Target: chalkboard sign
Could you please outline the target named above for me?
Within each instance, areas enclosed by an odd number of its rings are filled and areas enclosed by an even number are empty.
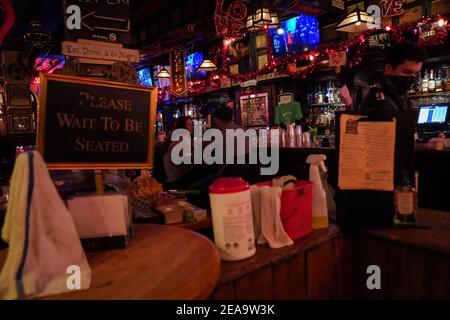
[[[41,74],[41,91],[38,118],[38,149],[50,169],[152,168],[153,163],[154,131],[156,107],[156,89],[147,87],[76,77],[47,74]]]

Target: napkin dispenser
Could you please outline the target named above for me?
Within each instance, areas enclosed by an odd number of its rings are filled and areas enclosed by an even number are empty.
[[[67,205],[70,212],[84,248],[88,251],[121,248],[126,247],[131,237],[132,233],[131,212],[127,195],[113,193],[115,194],[93,195],[82,195],[71,198],[67,201]]]

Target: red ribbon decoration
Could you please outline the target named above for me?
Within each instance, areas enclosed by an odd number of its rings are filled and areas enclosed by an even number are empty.
[[[13,8],[10,3],[9,0],[0,0],[0,6],[1,6],[5,9],[6,15],[4,24],[0,27],[0,44],[1,46],[6,35],[10,30],[13,26],[15,21],[15,16]]]

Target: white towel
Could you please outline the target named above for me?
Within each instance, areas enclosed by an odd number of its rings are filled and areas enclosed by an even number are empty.
[[[293,244],[292,239],[288,236],[283,227],[280,215],[281,205],[281,199],[282,187],[276,187],[264,186],[258,187],[254,185],[251,187],[252,205],[254,221],[255,238],[258,244],[268,243],[271,248],[278,248],[291,245]]]
[[[91,270],[82,247],[71,216],[57,192],[42,158],[38,152],[29,152],[19,155],[16,161],[12,177],[7,211],[4,226],[2,232],[2,237],[9,245],[8,254],[3,268],[0,274],[0,299],[14,299],[27,296],[36,297],[70,291],[78,283],[72,266],[78,266],[80,273],[79,282],[81,289],[89,288],[91,280]]]

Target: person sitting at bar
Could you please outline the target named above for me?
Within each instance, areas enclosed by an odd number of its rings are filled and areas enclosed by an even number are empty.
[[[227,106],[223,106],[218,108],[214,114],[214,118],[216,126],[221,132],[223,136],[223,159],[224,165],[219,167],[219,171],[223,171],[227,165],[225,165],[227,157],[226,152],[229,145],[233,144],[234,148],[234,156],[235,160],[234,163],[236,163],[236,158],[243,155],[238,153],[239,151],[237,138],[235,136],[233,141],[228,140],[226,133],[228,129],[234,130],[240,129],[244,130],[240,125],[236,124],[233,120],[233,110]],[[249,144],[246,138],[244,153],[248,155],[249,149]]]
[[[171,156],[172,151],[176,145],[183,142],[185,140],[181,139],[178,141],[171,141],[168,148],[163,157],[164,169],[166,176],[166,182],[165,186],[170,189],[185,189],[191,182],[196,180],[195,175],[193,171],[193,164],[184,164],[184,163],[177,165],[173,163]],[[176,119],[172,133],[173,132],[178,129],[186,129],[190,134],[192,140],[193,134],[193,121],[191,117],[181,116]],[[191,151],[193,146],[191,141]],[[188,155],[181,155],[184,156],[190,156]]]

